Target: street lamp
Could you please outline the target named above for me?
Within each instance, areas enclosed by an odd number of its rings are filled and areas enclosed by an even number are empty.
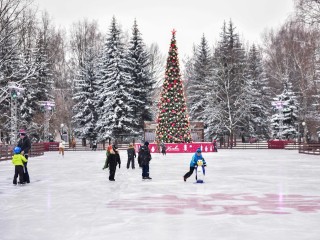
[[[55,102],[51,101],[40,101],[39,104],[44,108],[45,114],[44,132],[44,139],[45,141],[49,141],[49,124],[51,116],[50,113],[53,109],[55,105]]]
[[[63,130],[64,124],[63,123],[60,125],[61,129],[60,127],[60,132],[61,140],[63,140]]]
[[[21,94],[24,90],[24,88],[18,87],[16,83],[14,82],[8,82],[8,89],[10,90],[11,102],[10,100],[11,110],[11,129],[10,138],[10,142],[12,145],[14,141],[16,136],[17,128],[17,98],[21,96]]]
[[[303,129],[303,141],[305,144],[306,140],[306,131],[307,133],[306,126],[306,122],[303,121],[302,123]]]

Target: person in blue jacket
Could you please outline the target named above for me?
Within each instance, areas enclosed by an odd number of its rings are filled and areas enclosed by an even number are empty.
[[[183,177],[184,181],[192,175],[196,166],[197,166],[197,162],[198,160],[202,160],[203,161],[203,165],[206,166],[206,162],[201,153],[201,149],[199,147],[196,151],[196,152],[193,156],[190,163],[190,168],[189,172],[186,173]]]

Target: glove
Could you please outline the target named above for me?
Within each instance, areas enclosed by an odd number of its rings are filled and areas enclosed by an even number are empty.
[[[205,167],[208,165],[204,164],[204,168]]]
[[[120,170],[120,166],[121,166],[119,163],[119,168]]]

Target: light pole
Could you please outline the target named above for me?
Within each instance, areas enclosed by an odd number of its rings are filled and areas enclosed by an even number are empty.
[[[45,141],[49,141],[49,129],[50,125],[49,124],[51,116],[50,113],[53,109],[55,106],[55,102],[51,101],[41,101],[39,102],[40,106],[44,107],[45,114],[44,129],[44,139]]]
[[[14,141],[16,137],[17,129],[17,118],[18,120],[17,113],[17,99],[21,94],[24,90],[24,88],[18,87],[16,83],[14,82],[8,82],[8,88],[10,91],[11,100],[10,98],[11,112],[11,128],[10,139],[10,143],[11,145]]]
[[[60,132],[61,140],[63,140],[63,130],[64,124],[63,123],[59,126],[61,127]]]
[[[303,129],[303,143],[306,143],[306,131],[307,133],[306,126],[306,122],[303,121],[302,123]]]

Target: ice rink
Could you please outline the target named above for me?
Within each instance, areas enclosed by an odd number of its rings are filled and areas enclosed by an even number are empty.
[[[151,181],[142,181],[140,168],[126,169],[126,151],[121,152],[122,166],[116,171],[115,182],[108,182],[108,172],[102,170],[105,158],[105,152],[66,152],[64,159],[56,152],[48,152],[43,156],[29,159],[28,167],[32,183],[25,186],[13,186],[14,167],[10,161],[0,162],[0,240],[101,240],[105,239],[128,240],[235,240],[320,240],[320,156],[298,154],[296,150],[219,150],[219,153],[203,153],[208,165],[204,184],[195,184],[194,174],[185,183],[182,176],[188,171],[191,154],[168,154],[164,156],[154,153],[150,166]]]

